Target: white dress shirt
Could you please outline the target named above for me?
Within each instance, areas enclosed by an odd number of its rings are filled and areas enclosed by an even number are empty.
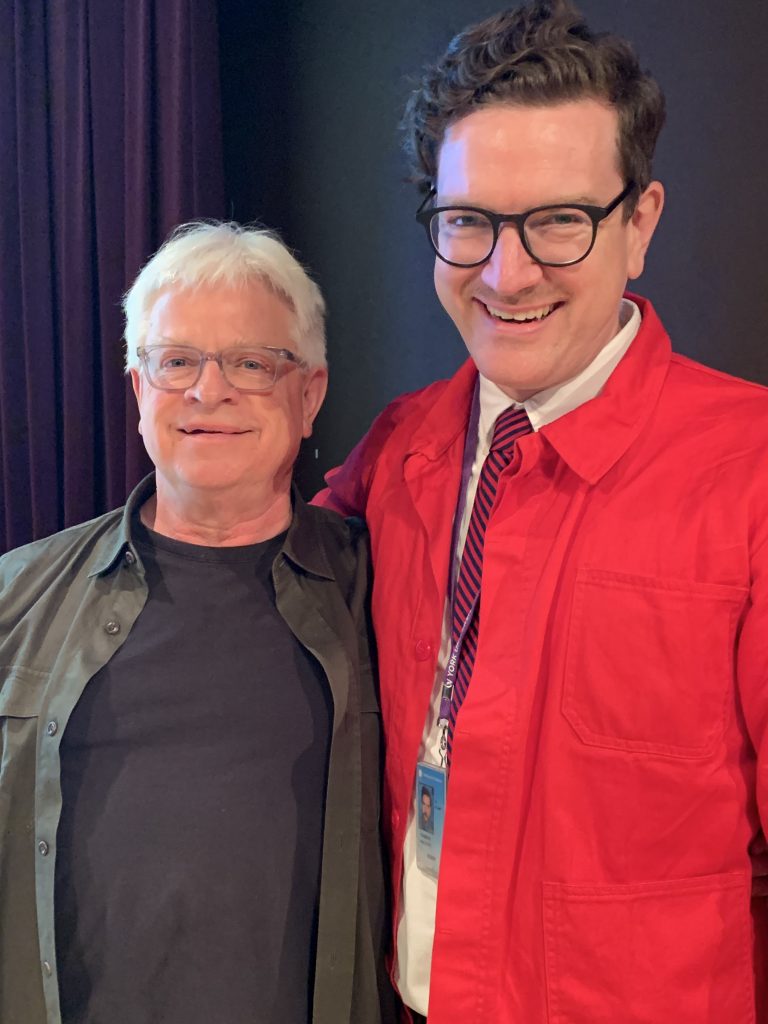
[[[636,336],[641,320],[640,311],[633,302],[623,299],[620,313],[621,328],[582,372],[570,380],[538,393],[522,403],[513,402],[498,386],[481,375],[479,379],[480,406],[477,444],[460,525],[457,548],[454,552],[454,573],[458,568],[482,466],[489,451],[496,419],[508,406],[524,407],[535,431],[597,396]],[[397,933],[396,981],[405,1004],[426,1017],[428,1011],[429,985],[434,934],[438,881],[418,869],[416,858],[417,840],[416,823],[418,811],[414,794],[404,845],[404,861],[400,909]],[[440,735],[437,724],[443,676],[450,651],[450,607],[446,598],[440,647],[431,706],[426,720],[418,760],[440,765],[439,743]]]

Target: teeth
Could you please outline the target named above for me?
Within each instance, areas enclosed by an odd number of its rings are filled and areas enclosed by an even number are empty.
[[[551,304],[546,306],[520,313],[509,313],[491,306],[486,306],[489,314],[504,321],[525,322],[542,319],[550,313],[555,306]]]

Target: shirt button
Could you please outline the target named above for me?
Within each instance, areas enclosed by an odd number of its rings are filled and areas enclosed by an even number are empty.
[[[55,719],[50,721],[47,725],[46,730],[48,736],[52,737],[56,735],[58,731],[58,723]]]
[[[416,659],[422,661],[426,660],[431,657],[433,650],[433,646],[428,640],[420,639],[414,644],[414,651]]]
[[[120,623],[116,620],[109,620],[105,623],[104,628],[105,632],[110,635],[117,635],[120,631]]]
[[[395,811],[392,814],[391,819],[393,828],[396,829],[398,828],[400,821],[400,817],[399,812]]]
[[[136,557],[131,550],[126,550],[124,557],[125,563],[130,566],[136,563]]]
[[[41,840],[38,844],[38,848],[39,852],[42,856],[47,856],[49,849],[49,845],[45,840]]]
[[[50,962],[46,960],[47,961],[43,961],[42,966],[45,974],[49,977],[52,975],[52,967]]]

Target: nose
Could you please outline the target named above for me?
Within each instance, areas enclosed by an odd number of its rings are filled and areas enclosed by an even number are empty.
[[[214,359],[204,361],[201,374],[197,382],[185,392],[185,396],[188,400],[198,402],[204,405],[216,405],[225,401],[235,401],[240,393],[227,381],[221,368]]]
[[[513,295],[536,285],[542,280],[544,268],[533,260],[523,247],[518,230],[514,224],[506,223],[501,226],[496,246],[488,261],[483,265],[481,277],[484,284],[498,294]]]

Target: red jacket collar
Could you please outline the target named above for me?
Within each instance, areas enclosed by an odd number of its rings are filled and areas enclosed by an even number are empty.
[[[541,429],[540,433],[575,473],[593,485],[610,470],[643,430],[655,407],[668,372],[671,356],[670,340],[650,302],[628,292],[627,297],[638,304],[642,318],[641,326],[634,340],[598,396]]]
[[[612,467],[641,433],[655,406],[668,371],[671,355],[671,343],[650,301],[627,292],[627,297],[639,305],[642,321],[637,336],[598,396],[542,428],[539,433],[577,475],[593,485]],[[437,459],[466,431],[477,373],[474,363],[469,358],[445,385],[414,432],[406,456],[418,453],[430,461]]]
[[[466,433],[477,376],[476,366],[471,359],[467,359],[453,376],[445,382],[430,408],[413,431],[406,455],[419,454],[431,461],[440,458],[456,440],[458,436]]]

